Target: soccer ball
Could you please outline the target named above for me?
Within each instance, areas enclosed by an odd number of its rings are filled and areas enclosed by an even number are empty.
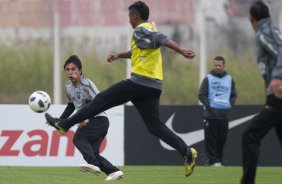
[[[35,91],[30,95],[28,103],[29,103],[30,108],[34,111],[38,113],[40,113],[44,112],[48,110],[51,104],[51,99],[49,95],[46,92],[42,91]]]

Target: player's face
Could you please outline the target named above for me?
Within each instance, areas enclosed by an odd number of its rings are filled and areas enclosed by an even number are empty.
[[[132,10],[129,10],[129,16],[128,14],[129,20],[129,21],[131,25],[133,28],[134,30],[137,25],[138,20],[136,11]]]
[[[256,31],[256,20],[251,16],[250,15],[249,19],[252,26],[255,31]]]
[[[65,70],[67,77],[73,84],[77,84],[79,82],[81,74],[81,70],[75,65],[72,63],[69,64],[65,66]]]
[[[214,60],[213,63],[213,71],[217,73],[218,74],[223,74],[224,72],[225,66],[223,62],[224,61],[218,60]]]

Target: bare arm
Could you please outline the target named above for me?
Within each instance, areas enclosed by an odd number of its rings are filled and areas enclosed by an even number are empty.
[[[133,37],[135,40],[137,47],[141,49],[153,49],[161,47],[159,46],[164,46],[169,48],[184,56],[185,58],[192,59],[195,57],[195,53],[193,51],[180,47],[176,42],[172,40],[167,38],[167,36],[161,33],[153,31],[151,31],[142,27],[140,28],[136,28],[133,35],[135,35]]]
[[[108,58],[107,59],[108,62],[112,62],[119,58],[131,58],[131,51],[126,51],[128,52],[123,52],[116,54],[109,54]]]
[[[195,53],[191,50],[186,49],[181,47],[175,42],[173,40],[169,40],[163,45],[171,49],[184,56],[185,58],[192,59],[195,57]]]

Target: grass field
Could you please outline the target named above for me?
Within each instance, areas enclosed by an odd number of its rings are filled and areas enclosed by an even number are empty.
[[[125,166],[120,168],[124,173],[124,179],[120,181],[115,181],[115,183],[130,184],[182,184],[186,183],[193,184],[239,184],[242,171],[242,167],[222,167],[218,168],[212,167],[196,167],[194,173],[189,177],[184,177],[183,167],[179,166]],[[2,166],[0,169],[0,183],[3,184],[92,184],[102,184],[106,183],[104,173],[97,176],[90,173],[81,173],[78,168],[72,167],[14,167]],[[282,167],[259,167],[257,173],[256,184],[282,184]]]

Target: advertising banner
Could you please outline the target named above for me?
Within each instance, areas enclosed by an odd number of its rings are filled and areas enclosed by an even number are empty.
[[[178,152],[160,140],[149,133],[137,110],[132,106],[125,106],[125,165],[175,165],[182,164],[182,159]],[[196,148],[198,151],[198,165],[207,165],[204,146],[203,113],[202,106],[161,106],[160,111],[161,121],[167,125],[173,132],[184,140],[188,146]],[[224,156],[223,165],[241,165],[242,160],[241,141],[242,134],[251,119],[263,106],[237,106],[231,111],[230,116],[229,129],[228,136],[224,151]],[[282,166],[282,151],[276,134],[273,129],[262,141],[259,165]]]
[[[85,162],[82,157],[82,156],[72,143],[72,138],[77,127],[75,126],[64,136],[60,136],[52,127],[48,127],[45,123],[46,121],[43,113],[36,113],[31,110],[28,105],[0,105],[0,165],[7,166],[76,166]],[[110,126],[108,133],[102,144],[100,150],[101,154],[115,165],[121,166],[124,165],[124,106],[119,106],[106,111],[109,118]],[[52,105],[47,112],[56,117],[60,116],[66,105]]]

